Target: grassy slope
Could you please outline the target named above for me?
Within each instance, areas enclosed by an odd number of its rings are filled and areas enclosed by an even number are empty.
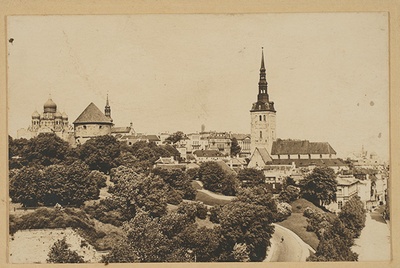
[[[307,224],[307,220],[303,215],[304,210],[308,207],[316,210],[320,212],[326,212],[319,208],[315,206],[315,205],[308,201],[304,199],[298,199],[292,203],[292,215],[282,222],[278,223],[280,225],[289,229],[298,235],[305,243],[309,244],[312,248],[316,249],[318,245],[319,240],[314,232],[310,232],[306,231]]]

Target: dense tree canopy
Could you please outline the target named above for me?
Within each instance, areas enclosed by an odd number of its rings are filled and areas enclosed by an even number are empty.
[[[86,163],[91,170],[98,170],[108,174],[111,168],[119,166],[117,162],[116,164],[116,160],[120,156],[121,150],[121,144],[117,141],[115,137],[109,135],[105,135],[90,139],[80,146],[78,150],[80,159]]]
[[[9,136],[9,146],[10,168],[20,168],[23,166],[46,166],[63,163],[72,157],[72,151],[69,144],[54,134],[48,133],[42,133],[35,137],[29,140],[23,139],[13,139]],[[75,160],[69,160],[72,162]]]
[[[263,172],[263,171],[255,169],[256,168],[247,168],[240,170],[238,174],[238,179],[240,180],[242,187],[251,187],[263,185],[265,184],[265,176]]]
[[[354,242],[353,233],[344,226],[340,219],[336,218],[330,228],[327,228],[323,235],[320,239],[320,242],[316,251],[315,255],[310,256],[306,261],[324,261],[322,262],[331,261],[358,261],[358,254],[353,252],[351,248]]]
[[[342,208],[339,214],[339,218],[343,223],[345,227],[353,232],[354,236],[354,237],[358,237],[361,233],[361,230],[365,227],[366,215],[366,211],[364,208],[362,201],[361,201],[359,196],[355,196],[345,203],[345,204]]]
[[[150,213],[151,216],[159,217],[166,213],[167,197],[168,188],[165,182],[161,178],[157,177],[146,176],[142,174],[137,174],[131,169],[121,166],[113,172],[112,181],[116,184],[108,190],[113,194],[113,200],[125,211],[126,215],[130,215],[130,217],[135,217],[137,209],[142,209]]]
[[[195,198],[196,194],[196,190],[192,187],[191,182],[187,174],[183,171],[179,169],[168,170],[160,168],[157,168],[152,171],[154,175],[158,176],[164,180],[164,182],[168,184],[173,190],[177,191],[181,198],[192,200]]]
[[[274,231],[274,227],[271,225],[272,221],[270,211],[264,206],[239,201],[237,202],[233,202],[223,206],[219,215],[222,237],[222,248],[221,261],[234,261],[235,257],[233,254],[235,244],[241,243],[246,244],[246,247],[249,252],[249,259],[252,261],[261,261],[265,259],[267,247],[270,247],[270,239]]]
[[[47,205],[54,205],[58,203],[62,205],[81,205],[84,201],[92,199],[97,199],[99,195],[99,189],[95,180],[89,176],[90,171],[86,165],[79,162],[75,162],[70,165],[52,165],[40,170],[34,167],[25,167],[15,174],[15,176],[10,178],[10,196],[13,202],[20,203],[26,206],[36,206],[40,204]]]
[[[211,191],[225,194],[226,195],[233,195],[237,192],[238,183],[237,178],[232,174],[226,174],[220,165],[216,162],[203,162],[200,166],[198,173],[199,178],[203,183],[204,188]]]
[[[301,196],[306,199],[318,206],[331,204],[329,203],[336,201],[336,197],[337,185],[336,176],[332,168],[326,167],[316,167],[311,173],[298,183],[301,189]]]

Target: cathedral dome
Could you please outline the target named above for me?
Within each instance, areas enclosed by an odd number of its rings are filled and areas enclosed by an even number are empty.
[[[32,119],[39,119],[40,118],[40,114],[35,110],[35,111],[32,115]]]
[[[57,118],[62,118],[62,114],[61,113],[57,111],[54,115],[56,119]]]
[[[68,116],[64,111],[62,114],[62,118],[66,120],[68,120]]]
[[[47,112],[54,113],[56,112],[57,106],[50,97],[45,103],[44,106],[44,112],[47,113]]]

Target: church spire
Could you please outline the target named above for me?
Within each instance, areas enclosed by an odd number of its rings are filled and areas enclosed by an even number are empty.
[[[111,119],[111,109],[109,104],[108,93],[107,96],[105,110],[105,116]]]
[[[264,61],[264,57],[263,48],[262,46],[262,51],[261,66],[260,71],[259,87],[258,101],[267,102],[269,102],[269,97],[267,92],[268,86],[268,84],[266,80],[266,71]]]

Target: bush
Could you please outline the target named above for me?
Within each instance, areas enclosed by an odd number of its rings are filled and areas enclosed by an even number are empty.
[[[166,197],[166,199],[167,203],[175,205],[177,205],[181,203],[183,199],[182,198],[182,194],[178,191],[171,188]]]
[[[211,222],[216,224],[220,223],[219,219],[219,215],[221,211],[222,207],[221,205],[216,205],[218,206],[214,206],[210,208],[210,220]]]
[[[291,215],[292,211],[292,207],[288,203],[282,202],[277,204],[277,219],[276,219],[278,222],[286,219]]]
[[[188,177],[190,180],[194,180],[198,179],[199,175],[199,168],[192,168],[187,170],[186,169],[186,173]]]
[[[196,207],[197,211],[196,212],[196,216],[201,219],[206,219],[208,211],[207,207],[201,202],[196,202]]]

